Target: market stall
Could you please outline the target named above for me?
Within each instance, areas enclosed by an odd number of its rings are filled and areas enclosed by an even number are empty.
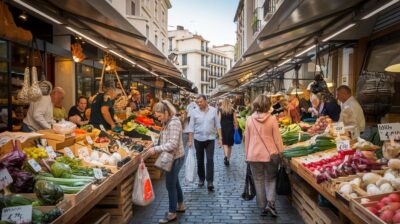
[[[341,123],[333,123],[325,118],[319,118],[314,125],[302,122],[298,124],[282,125],[280,130],[286,149],[283,153],[288,169],[292,171],[290,177],[292,188],[292,202],[303,218],[306,223],[365,223],[398,223],[399,197],[399,150],[398,138],[399,134],[398,123],[384,124],[378,124],[379,131],[371,135],[369,139],[354,138],[348,128]]]
[[[78,128],[71,122],[63,122],[53,125],[52,129],[29,133],[11,132],[1,132],[0,183],[1,188],[0,201],[2,212],[2,220],[12,220],[20,223],[22,219],[34,223],[76,223],[89,212],[98,211],[109,214],[111,221],[118,223],[128,223],[133,214],[132,207],[132,199],[134,175],[141,161],[142,155],[158,138],[159,127],[155,125],[153,119],[149,118],[147,111],[140,111],[123,120],[123,132],[106,131],[102,128],[97,129],[89,125]],[[155,158],[150,158],[146,163],[149,167],[154,163]],[[157,179],[162,174],[154,172],[149,174]],[[22,210],[17,213],[23,215],[17,215],[16,210]]]

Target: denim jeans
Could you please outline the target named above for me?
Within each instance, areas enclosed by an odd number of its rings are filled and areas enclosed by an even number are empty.
[[[166,172],[166,187],[168,192],[169,202],[169,212],[171,213],[175,213],[177,208],[177,203],[179,203],[183,202],[183,194],[181,186],[179,180],[179,172],[184,163],[184,157],[183,157],[176,159],[173,164],[172,168],[170,172]]]
[[[205,178],[208,182],[213,182],[214,176],[214,162],[213,160],[214,156],[215,140],[201,141],[194,140],[194,144],[196,149],[196,155],[198,168],[198,172],[199,180],[204,182]],[[207,169],[206,172],[206,176],[205,173],[204,158],[204,154],[206,154],[207,159],[207,163],[206,165]]]
[[[269,162],[250,162],[250,166],[252,173],[256,191],[256,200],[259,208],[264,209],[269,201],[275,203],[276,195],[276,182],[278,171],[279,161],[272,160]]]

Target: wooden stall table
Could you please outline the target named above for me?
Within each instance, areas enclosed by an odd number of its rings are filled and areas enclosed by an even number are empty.
[[[291,170],[296,173],[301,177],[309,184],[319,193],[331,203],[344,215],[353,223],[356,224],[364,224],[365,222],[359,217],[350,210],[350,207],[347,206],[342,202],[336,198],[329,192],[327,190],[323,185],[317,183],[316,179],[299,164],[294,164],[292,160],[289,164]]]
[[[134,158],[126,164],[120,168],[118,172],[105,179],[104,182],[99,185],[94,187],[91,193],[86,196],[82,201],[73,207],[63,213],[63,215],[58,218],[54,223],[58,224],[58,223],[62,224],[67,223],[76,223],[86,214],[94,207],[106,196],[123,181],[133,174],[137,169],[140,162],[141,156],[139,155]]]

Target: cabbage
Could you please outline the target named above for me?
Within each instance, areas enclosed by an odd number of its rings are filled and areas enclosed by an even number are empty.
[[[64,196],[64,193],[62,189],[59,185],[54,184],[51,182],[43,180],[38,180],[35,185],[35,189],[34,190],[36,195],[38,199],[42,205],[55,205],[59,202],[63,200]]]
[[[61,178],[71,178],[72,176],[72,171],[70,167],[66,164],[58,162],[54,162],[51,166],[51,172],[54,177]]]

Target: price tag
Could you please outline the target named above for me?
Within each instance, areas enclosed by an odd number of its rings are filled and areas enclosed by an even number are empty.
[[[13,180],[11,176],[6,168],[0,170],[0,190],[6,187],[13,182]]]
[[[99,126],[101,130],[105,132],[106,130],[102,124],[99,125]]]
[[[380,137],[380,138],[382,141],[386,140],[390,140],[391,135],[392,136],[396,139],[399,139],[400,137],[400,123],[388,123],[384,124],[378,124],[378,129]]]
[[[92,138],[88,135],[86,137],[87,142],[91,145],[93,144],[93,142]]]
[[[26,206],[21,206],[9,207],[3,208],[1,218],[2,221],[9,221],[17,223],[15,224],[20,224],[31,223],[32,219],[32,205],[24,205]]]
[[[80,148],[78,150],[78,154],[80,158],[89,156],[89,153],[87,148],[85,147]]]
[[[338,123],[334,123],[333,126],[334,132],[336,135],[340,135],[345,133],[344,123],[342,122],[336,122]]]
[[[54,151],[52,146],[48,146],[44,149],[46,150],[49,157],[51,158],[55,158],[57,156],[55,152]]]
[[[119,133],[123,136],[125,136],[124,131],[122,131]]]
[[[94,175],[97,180],[98,178],[98,180],[103,178],[103,174],[101,169],[99,168],[93,168]]]
[[[41,166],[37,163],[35,159],[32,159],[28,160],[28,162],[33,169],[36,173],[40,172],[42,170]]]
[[[64,150],[64,152],[68,157],[73,158],[75,157],[73,153],[69,147],[65,147]]]
[[[350,142],[349,140],[337,140],[336,143],[337,149],[338,151],[347,150],[351,149]]]

